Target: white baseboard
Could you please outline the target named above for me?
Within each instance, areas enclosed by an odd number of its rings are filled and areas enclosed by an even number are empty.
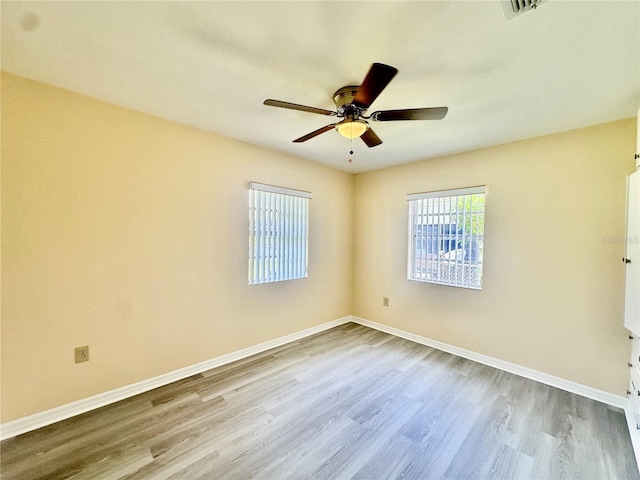
[[[10,438],[54,423],[119,401],[197,374],[265,351],[306,337],[349,322],[353,319],[349,316],[325,323],[269,341],[224,355],[126,386],[90,397],[22,418],[0,425],[0,440]]]
[[[623,409],[627,406],[627,398],[577,383],[532,369],[468,350],[452,345],[408,332],[392,327],[374,322],[354,316],[351,317],[353,322],[428,346],[483,364],[570,392],[613,406]]]

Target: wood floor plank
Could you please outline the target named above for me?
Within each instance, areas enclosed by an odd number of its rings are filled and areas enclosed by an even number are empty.
[[[312,478],[323,479],[352,478],[376,453],[408,420],[419,409],[420,404],[405,396],[399,396],[391,403],[384,405],[384,415],[379,415],[362,426],[355,439],[342,445],[340,449],[312,473]]]
[[[534,461],[531,473],[531,478],[553,480],[563,478],[576,478],[571,463],[567,461],[569,457],[565,454],[566,445],[559,439],[543,432],[537,432],[537,437],[535,454],[533,455]],[[635,478],[633,477],[620,477],[623,478]]]
[[[417,457],[415,453],[419,446],[414,442],[404,436],[399,434],[394,434],[376,454],[365,463],[351,478],[355,480],[371,480],[401,478],[412,478],[406,476],[405,473],[407,466],[413,464]]]
[[[82,438],[115,423],[125,423],[151,410],[153,406],[149,399],[138,396],[132,399],[127,399],[112,405],[100,408],[24,434],[16,438],[6,440],[0,444],[0,448],[3,455],[1,466],[6,468],[16,463],[21,463],[28,457],[34,455],[39,457],[46,453],[63,445],[68,445],[73,441]]]
[[[418,478],[428,471],[430,478],[441,478],[474,424],[482,409],[478,406],[466,401],[459,402],[442,404],[437,408],[423,405],[398,432],[354,477],[360,479],[373,478]]]
[[[155,479],[189,480],[204,479],[417,479],[538,479],[579,478],[640,480],[622,410],[357,324],[346,324],[185,379],[120,402],[0,443],[0,475],[3,480],[116,479],[138,480]]]
[[[79,472],[69,478],[69,480],[93,480],[97,478],[104,480],[117,480],[129,474],[137,471],[154,460],[148,448],[144,446],[134,446],[136,447],[122,449],[118,452],[112,453],[97,461],[89,464]]]
[[[168,425],[183,422],[199,412],[199,407],[205,408],[196,394],[171,403],[155,407],[130,419],[123,423],[117,423],[109,427],[95,428],[80,436],[63,443],[54,443],[55,447],[45,453],[32,456],[28,462],[22,462],[2,471],[3,480],[14,478],[63,478],[81,473],[86,468],[110,455],[121,455],[123,451],[134,449],[154,437]],[[5,457],[3,452],[2,461],[3,466]]]
[[[468,478],[509,478],[501,476],[496,476],[492,474],[501,473],[495,466],[503,462],[502,455],[510,452],[505,450],[506,445],[516,433],[512,429],[513,407],[509,399],[500,395],[493,404],[484,410],[458,450],[445,474],[445,478],[451,479]]]
[[[304,355],[297,355],[290,358],[282,357],[271,357],[265,360],[261,366],[243,373],[220,379],[213,376],[211,384],[202,388],[199,392],[202,401],[206,401],[232,391],[266,377],[270,377],[284,370],[302,362],[308,357]]]

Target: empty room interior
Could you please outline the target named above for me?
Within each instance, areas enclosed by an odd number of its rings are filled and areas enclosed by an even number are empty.
[[[640,3],[636,1],[543,1],[307,2],[28,2],[1,1],[1,227],[0,474],[3,479],[432,478],[640,478],[640,380],[638,249],[638,176],[640,84]]]

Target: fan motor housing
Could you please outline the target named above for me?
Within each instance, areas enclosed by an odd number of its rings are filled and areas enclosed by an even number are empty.
[[[337,90],[334,94],[333,100],[337,108],[339,116],[358,114],[364,112],[364,109],[360,109],[352,104],[360,86],[355,85],[351,85],[349,86],[345,86]]]

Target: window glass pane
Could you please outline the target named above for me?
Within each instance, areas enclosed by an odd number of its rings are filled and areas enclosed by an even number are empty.
[[[413,194],[408,196],[409,210],[409,232],[408,279],[418,281],[476,289],[482,289],[485,195],[484,187],[474,187],[469,189]]]

